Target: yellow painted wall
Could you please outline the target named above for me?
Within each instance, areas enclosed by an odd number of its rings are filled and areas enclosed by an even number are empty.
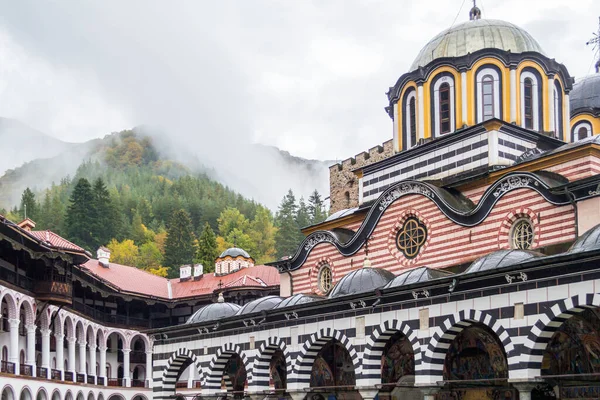
[[[458,71],[452,67],[444,66],[436,69],[430,74],[423,86],[423,95],[425,107],[424,118],[425,138],[430,138],[432,135],[431,116],[433,112],[430,107],[431,101],[431,83],[437,75],[444,72],[448,72],[452,74],[454,79],[455,111],[455,117],[456,127],[460,127],[459,122],[462,119],[460,115],[461,111],[462,97],[462,93],[461,89],[462,85]]]
[[[477,114],[475,98],[476,89],[475,82],[477,69],[483,65],[495,65],[500,69],[502,82],[502,94],[501,98],[502,102],[502,114],[504,120],[509,121],[510,117],[510,70],[498,59],[491,57],[486,57],[477,61],[469,71],[467,71],[468,111],[468,125],[472,125],[476,124]]]
[[[544,119],[541,122],[541,127],[543,131],[548,131],[550,118],[549,119],[548,96],[548,82],[546,74],[542,68],[537,63],[528,60],[524,60],[517,66],[517,94],[516,98],[517,102],[517,125],[521,126],[521,117],[520,113],[521,107],[520,101],[521,97],[521,88],[520,79],[523,68],[530,67],[536,69],[540,73],[542,80],[542,106]]]
[[[404,110],[402,106],[402,103],[404,96],[409,89],[414,89],[416,93],[417,122],[416,120],[417,134],[419,131],[418,104],[419,104],[418,92],[416,83],[413,81],[409,81],[403,88],[400,95],[396,105],[398,109],[398,117],[396,123],[396,131],[398,136],[397,138],[398,148],[394,151],[398,152],[402,150],[403,146],[402,130],[404,122]]]

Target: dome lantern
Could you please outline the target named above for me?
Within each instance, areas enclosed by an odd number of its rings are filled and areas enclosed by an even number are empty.
[[[476,20],[481,19],[481,10],[477,7],[476,2],[476,0],[473,0],[473,6],[470,11],[469,14],[470,20]]]

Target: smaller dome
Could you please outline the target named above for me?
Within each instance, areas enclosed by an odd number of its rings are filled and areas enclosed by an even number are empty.
[[[600,249],[600,224],[595,226],[587,231],[575,241],[568,251],[568,253],[573,253],[587,251],[596,250]]]
[[[219,302],[217,303],[209,304],[196,311],[185,323],[190,324],[204,322],[230,317],[234,315],[238,312],[241,307],[239,305],[232,303]]]
[[[322,298],[318,296],[313,295],[301,294],[297,294],[290,297],[286,298],[274,308],[281,308],[294,306],[296,305],[310,303],[316,301],[322,300]]]
[[[353,294],[357,293],[368,292],[384,286],[396,276],[392,272],[378,268],[363,268],[351,272],[343,277],[334,287],[329,296],[329,298],[334,298]]]
[[[249,254],[244,250],[240,248],[234,247],[232,247],[222,252],[219,258],[223,258],[227,256],[229,256],[233,258],[240,256],[246,258],[251,258]]]
[[[600,109],[600,72],[577,80],[573,86],[573,88],[569,94],[570,107],[573,112],[579,109],[585,109],[589,108],[594,109]]]
[[[542,254],[537,252],[525,250],[499,250],[482,257],[476,260],[469,266],[465,272],[465,274],[498,269],[531,260],[531,259],[544,256]]]
[[[248,314],[253,313],[259,312],[265,310],[269,310],[274,308],[283,301],[283,298],[278,296],[266,296],[254,300],[246,304],[241,308],[237,311],[236,315]]]
[[[452,275],[452,273],[440,270],[427,268],[428,267],[419,267],[403,273],[397,276],[384,287],[389,288],[398,287],[402,286],[416,283],[429,281],[434,279],[443,278]]]

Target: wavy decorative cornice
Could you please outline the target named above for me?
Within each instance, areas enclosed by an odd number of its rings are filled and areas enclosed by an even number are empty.
[[[356,253],[364,244],[366,239],[370,237],[384,213],[397,200],[408,195],[420,195],[428,198],[438,207],[441,212],[456,224],[467,227],[475,226],[483,222],[493,209],[497,202],[504,196],[514,190],[526,188],[536,191],[547,201],[556,206],[563,206],[584,198],[592,196],[589,189],[597,188],[598,182],[588,182],[584,185],[567,194],[565,187],[555,188],[550,187],[541,177],[533,173],[521,172],[514,172],[504,176],[492,185],[488,187],[477,205],[462,201],[448,191],[425,182],[415,181],[405,181],[397,183],[386,190],[372,205],[360,228],[348,242],[342,244],[331,231],[317,231],[311,234],[303,241],[295,255],[286,260],[279,261],[269,264],[278,268],[281,272],[294,270],[300,268],[314,247],[321,243],[327,242],[336,247],[340,254],[347,257]]]

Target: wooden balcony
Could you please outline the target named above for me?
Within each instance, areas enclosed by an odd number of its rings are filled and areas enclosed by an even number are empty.
[[[72,283],[58,280],[47,280],[42,281],[35,281],[34,290],[37,300],[42,301],[46,301],[56,305],[72,305]]]

